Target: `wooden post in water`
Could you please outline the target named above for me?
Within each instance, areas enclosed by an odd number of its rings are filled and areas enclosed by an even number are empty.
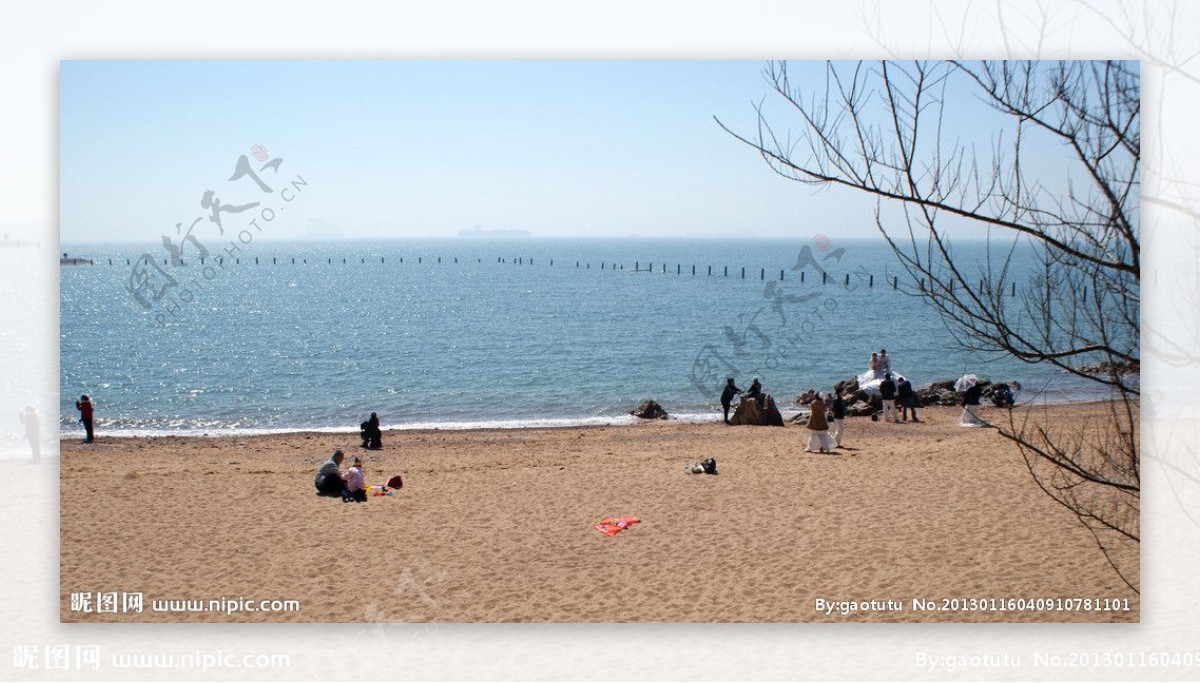
[[[741,270],[741,278],[744,279],[745,279],[745,267],[742,267]]]
[[[873,274],[869,276],[869,287],[873,287]]]
[[[680,275],[681,273],[681,264],[677,264],[677,275]]]
[[[692,270],[692,275],[695,276],[696,272],[696,267],[693,263]]]
[[[805,272],[802,270],[800,273],[800,282],[804,284],[805,278]]]
[[[728,266],[724,266],[724,276],[727,277],[728,277]]]
[[[707,268],[707,275],[710,276],[711,276],[712,271],[712,267],[710,264]]]
[[[845,284],[847,287],[850,283],[850,275],[848,272],[845,276]]]
[[[1014,297],[1016,296],[1016,285],[1015,280],[1012,284],[1012,292],[1011,296]]]
[[[898,289],[898,277],[894,275],[893,280],[893,288],[894,290]]]
[[[764,281],[765,279],[765,268],[761,268],[763,269],[760,269],[760,281]]]
[[[781,282],[785,280],[785,271],[781,268],[780,275],[780,280]]]

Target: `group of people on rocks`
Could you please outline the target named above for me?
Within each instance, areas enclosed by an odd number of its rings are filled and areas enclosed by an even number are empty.
[[[891,360],[885,348],[876,353],[872,353],[868,365],[868,372],[860,376],[860,381],[879,381],[878,387],[881,409],[871,419],[890,423],[910,422],[920,423],[917,413],[919,400],[908,377],[893,374]],[[831,453],[835,448],[843,448],[842,442],[846,412],[846,403],[842,388],[835,386],[832,393],[818,393],[809,405],[810,413],[807,425],[810,435],[805,452]],[[749,390],[744,392],[736,386],[734,378],[729,377],[721,395],[725,423],[730,425],[729,412],[734,398],[740,394],[755,398],[761,407],[764,396],[759,378],[754,378]],[[976,383],[962,392],[963,414],[961,424],[985,424],[978,417],[977,412],[981,396],[981,387]],[[1010,391],[1007,397],[1008,405],[1013,405]]]
[[[760,408],[764,408],[765,395],[762,390],[762,386],[758,377],[754,377],[748,390],[744,391],[736,387],[734,378],[729,377],[721,395],[721,402],[724,412],[724,420],[726,424],[731,424],[729,418],[729,412],[734,396],[741,395],[754,399]]]

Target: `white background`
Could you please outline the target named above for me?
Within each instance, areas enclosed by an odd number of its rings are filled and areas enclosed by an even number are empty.
[[[1200,467],[1196,462],[1193,388],[1197,383],[1197,287],[1198,201],[1186,180],[1197,177],[1196,118],[1200,80],[1198,10],[1166,3],[1004,2],[739,2],[508,2],[375,3],[341,2],[240,2],[4,3],[0,28],[0,231],[43,244],[42,257],[8,276],[21,284],[0,310],[41,312],[0,318],[20,335],[0,360],[0,374],[36,377],[8,401],[42,407],[43,425],[52,429],[58,404],[57,137],[58,61],[64,59],[351,58],[775,58],[944,57],[1131,58],[1143,60],[1144,143],[1143,192],[1144,301],[1143,346],[1144,417],[1142,623],[1138,625],[724,625],[479,626],[467,625],[172,626],[59,625],[57,446],[40,465],[4,463],[7,485],[0,500],[6,542],[0,560],[0,679],[427,679],[462,678],[871,679],[1197,679],[1200,666],[1140,668],[1035,668],[1033,653],[1200,654],[1195,601],[1200,595]],[[118,653],[290,655],[290,666],[276,669],[115,669],[110,658]],[[56,671],[17,668],[14,648],[99,647],[100,669]],[[933,657],[1020,656],[1023,668],[920,669],[920,653]]]

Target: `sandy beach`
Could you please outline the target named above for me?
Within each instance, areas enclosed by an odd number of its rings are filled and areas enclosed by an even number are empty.
[[[65,439],[61,445],[61,619],[65,622],[643,622],[1000,621],[1137,622],[1139,597],[1118,579],[1078,520],[1038,489],[1016,449],[993,430],[960,428],[956,408],[927,408],[921,424],[884,424],[857,417],[846,421],[845,449],[830,455],[802,452],[809,432],[803,428],[732,427],[657,421],[630,427],[386,432],[383,451],[361,451],[356,432],[237,437],[99,438],[92,446]],[[313,495],[313,473],[335,447],[365,458],[369,484],[402,474],[406,485],[394,495],[355,505]],[[1129,611],[964,609],[968,599],[1003,601],[1012,598],[1128,599]],[[299,600],[299,612],[154,612],[152,600],[215,600]],[[72,608],[72,593],[142,593],[143,612],[95,613]],[[1052,407],[1041,420],[1081,422],[1104,411],[1099,403]],[[817,601],[896,601],[902,610],[821,610]],[[591,527],[602,517],[636,514],[643,521],[608,539]],[[718,461],[718,476],[686,474],[683,464],[711,457]],[[913,611],[913,598],[960,609]],[[1002,420],[999,410],[984,410],[985,419]]]

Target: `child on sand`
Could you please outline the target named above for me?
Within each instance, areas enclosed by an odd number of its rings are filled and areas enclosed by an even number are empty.
[[[366,502],[367,498],[365,488],[365,479],[362,467],[362,459],[356,457],[353,462],[352,467],[342,474],[341,477],[345,483],[346,487],[343,497],[343,502]]]

